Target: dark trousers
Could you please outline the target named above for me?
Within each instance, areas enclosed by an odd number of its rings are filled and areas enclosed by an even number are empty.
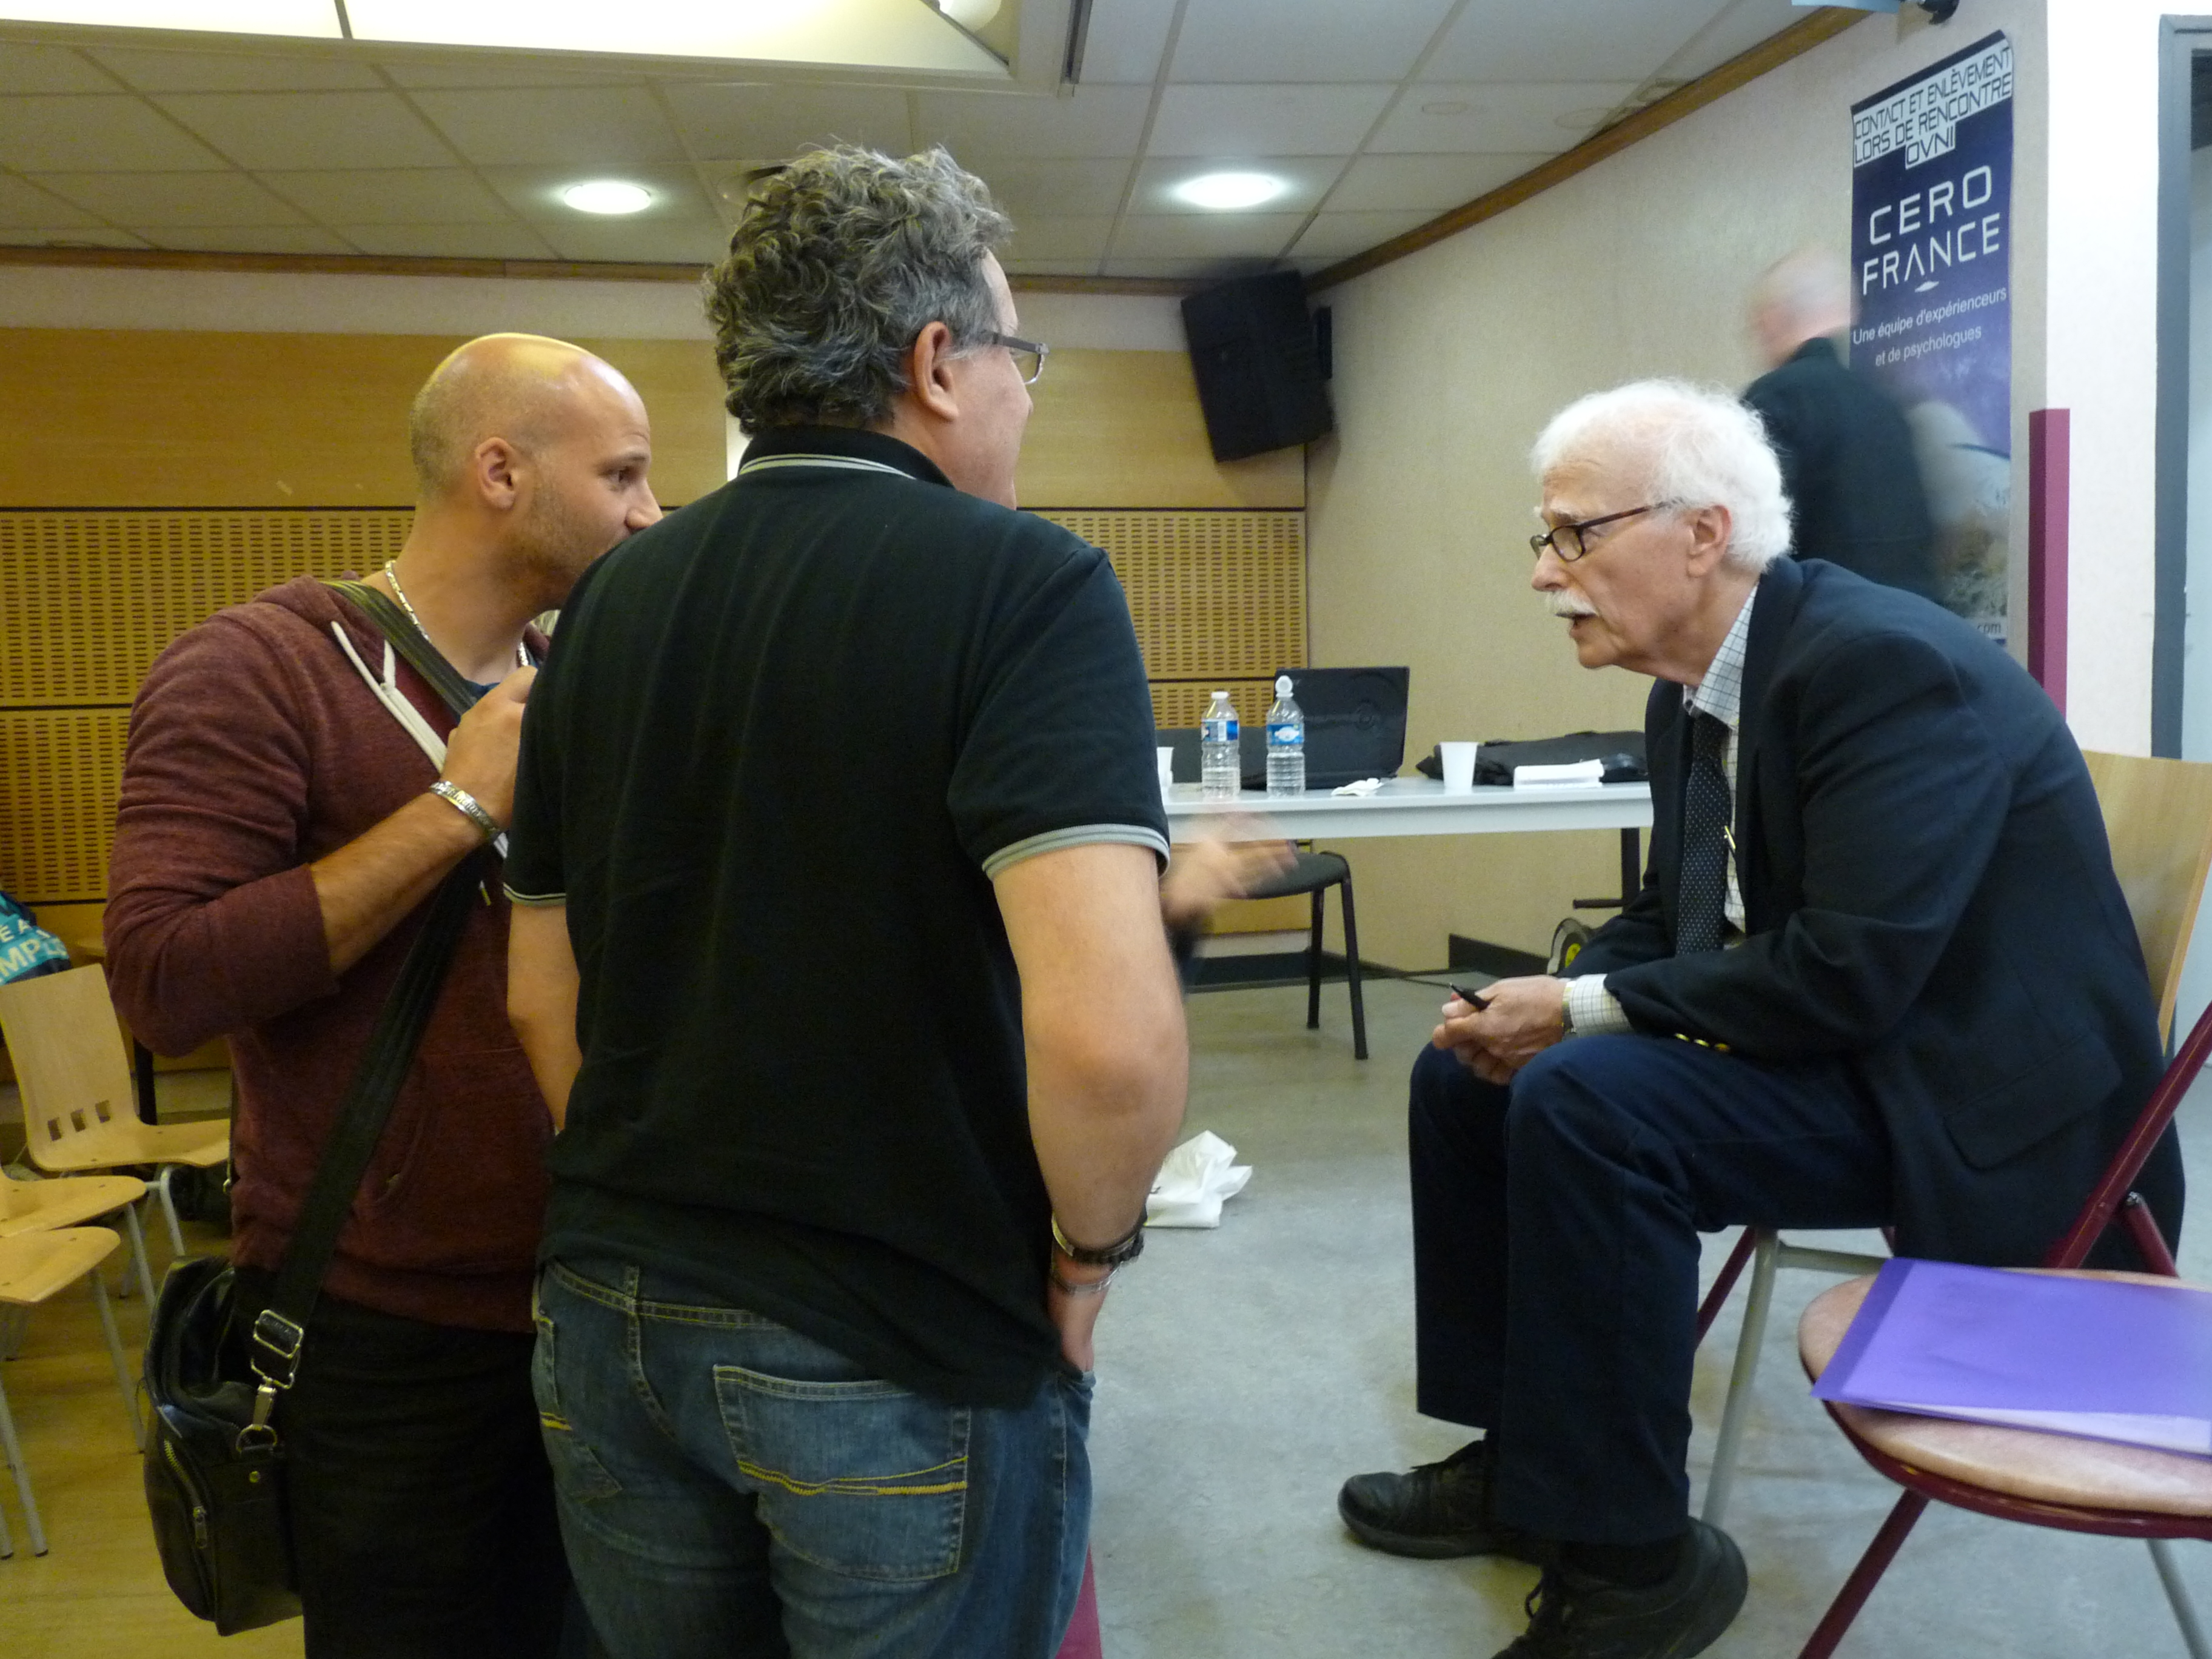
[[[282,1397],[275,1419],[288,1450],[291,1525],[310,1659],[471,1659],[557,1655],[571,1593],[530,1379],[533,1335],[454,1328],[395,1316],[324,1296],[312,1315],[296,1385]],[[241,1273],[247,1318],[266,1298],[270,1274]]]
[[[1498,1518],[1547,1537],[1608,1544],[1652,1542],[1680,1531],[1687,1512],[1686,1461],[1700,1233],[1738,1223],[1810,1228],[1861,1227],[1885,1223],[1889,1196],[1888,1145],[1876,1114],[1840,1064],[1771,1066],[1674,1040],[1629,1036],[1581,1037],[1544,1052],[1505,1088],[1480,1082],[1451,1054],[1427,1048],[1413,1068],[1410,1148],[1415,1251],[1419,1409],[1428,1415],[1493,1431]]]

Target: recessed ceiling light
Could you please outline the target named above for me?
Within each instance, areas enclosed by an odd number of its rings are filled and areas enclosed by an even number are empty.
[[[1001,0],[939,0],[939,9],[943,14],[972,31],[984,27],[994,19],[1001,8]]]
[[[653,191],[633,183],[617,180],[593,180],[570,185],[559,192],[562,203],[580,212],[605,216],[623,216],[637,213],[650,206],[653,199]]]
[[[1190,205],[1213,210],[1235,210],[1257,206],[1277,198],[1287,189],[1284,181],[1271,175],[1249,172],[1228,171],[1197,176],[1175,187],[1173,194]]]

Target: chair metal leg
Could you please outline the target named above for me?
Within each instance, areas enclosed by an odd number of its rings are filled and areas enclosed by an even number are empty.
[[[1700,1518],[1715,1528],[1722,1524],[1731,1493],[1735,1468],[1763,1343],[1774,1283],[1778,1238],[1772,1231],[1760,1229],[1755,1234],[1753,1275]]]
[[[33,1555],[45,1555],[48,1548],[3,1386],[0,1386],[0,1448],[12,1468]]]
[[[155,1185],[166,1219],[173,1252],[173,1259],[181,1258],[185,1253],[185,1246],[171,1189],[172,1178],[179,1165],[169,1164],[161,1166]]]
[[[143,1230],[136,1205],[127,1205],[121,1211],[127,1231],[139,1289],[150,1315],[155,1298],[155,1291],[145,1246]]]
[[[1744,1268],[1751,1258],[1757,1242],[1757,1229],[1746,1225],[1698,1310],[1695,1330],[1695,1340],[1700,1345]]]
[[[2152,1559],[2172,1610],[2191,1659],[2212,1659],[2212,1651],[2172,1555],[2172,1540],[2154,1538],[2147,1540]]]
[[[1826,1615],[1801,1652],[1798,1659],[1829,1659],[1930,1500],[1923,1495],[1909,1491],[1902,1494]]]
[[[143,1452],[145,1444],[144,1428],[138,1413],[136,1396],[113,1317],[112,1311],[100,1267],[96,1265],[87,1275],[108,1349],[117,1384],[129,1417],[134,1444]]]
[[[1309,981],[1309,1005],[1306,1025],[1310,1030],[1319,1028],[1323,940],[1323,908],[1324,889],[1316,888],[1310,895],[1310,921],[1308,955]]]
[[[1364,1061],[1368,1057],[1352,886],[1348,872],[1340,884],[1346,950],[1346,955],[1351,1014],[1353,1030],[1355,1059]],[[1316,893],[1316,908],[1320,899]]]

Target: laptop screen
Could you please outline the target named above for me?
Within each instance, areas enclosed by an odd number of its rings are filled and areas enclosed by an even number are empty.
[[[1362,778],[1395,776],[1403,762],[1409,678],[1406,665],[1332,668],[1285,668],[1278,672],[1292,679],[1292,695],[1304,716],[1307,787],[1310,789],[1330,789]],[[1248,746],[1243,755],[1245,787],[1265,788],[1264,720],[1248,720],[1244,730],[1263,733],[1259,746]]]

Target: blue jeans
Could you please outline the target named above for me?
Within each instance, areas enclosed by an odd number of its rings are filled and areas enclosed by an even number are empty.
[[[612,1261],[550,1264],[539,1277],[535,1387],[570,1565],[603,1641],[616,1659],[1053,1659],[1073,1610],[1086,1553],[1091,1493],[1086,1446],[1091,1382],[1053,1376],[1022,1408],[954,1406],[868,1376],[841,1354],[762,1316],[722,1304],[665,1275]]]

